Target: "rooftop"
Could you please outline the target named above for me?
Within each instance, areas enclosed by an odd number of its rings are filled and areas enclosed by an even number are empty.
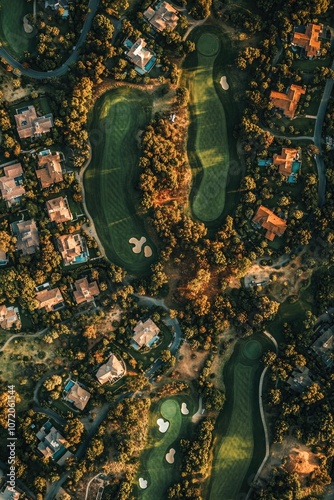
[[[21,139],[28,138],[35,136],[39,136],[50,131],[53,126],[53,118],[52,114],[46,114],[48,115],[38,117],[34,106],[30,105],[16,110],[15,120],[18,134]]]
[[[101,365],[96,374],[96,376],[101,385],[107,382],[112,382],[119,378],[125,374],[125,368],[120,360],[112,353],[106,364]]]
[[[62,197],[55,198],[47,201],[46,206],[50,220],[53,222],[60,223],[70,221],[73,219],[67,200],[67,199]]]
[[[54,289],[46,289],[36,293],[36,300],[39,302],[38,309],[42,309],[45,308],[46,312],[50,312],[54,310],[59,304],[63,304],[64,300],[59,287]]]
[[[66,453],[66,449],[69,445],[65,438],[61,435],[59,431],[48,421],[41,428],[37,433],[36,436],[39,440],[38,449],[43,456],[47,458],[52,458],[57,461]]]
[[[293,84],[288,88],[287,93],[283,93],[274,91],[271,91],[270,98],[274,106],[282,110],[284,115],[290,119],[294,118],[295,113],[301,96],[306,93],[306,89],[300,86]]]
[[[18,500],[20,497],[21,496],[19,492],[14,488],[6,486],[0,493],[0,500]]]
[[[57,240],[59,250],[62,256],[64,264],[67,265],[76,263],[81,262],[86,262],[89,256],[88,251],[85,240],[81,236],[80,234],[61,235]]]
[[[292,174],[293,170],[293,165],[297,160],[297,155],[299,155],[299,149],[282,148],[281,155],[274,154],[273,159],[273,164],[279,167],[279,173],[284,176],[288,177]]]
[[[20,320],[18,312],[18,309],[13,306],[7,307],[3,304],[1,305],[0,306],[0,327],[4,329],[9,329],[13,326],[16,325],[18,328],[20,325]]]
[[[94,300],[94,296],[99,295],[100,291],[97,282],[95,281],[91,283],[88,282],[87,278],[83,278],[78,280],[74,283],[75,288],[74,293],[74,297],[77,304],[80,304]]]
[[[334,351],[334,324],[326,329],[324,333],[312,344],[311,348],[322,358],[324,362],[327,366],[331,366],[333,363],[332,355]]]
[[[323,26],[315,24],[308,24],[305,29],[305,33],[295,32],[293,37],[292,44],[293,44],[304,49],[306,53],[307,57],[311,58],[317,56],[320,50],[320,42],[319,37],[322,31]]]
[[[288,385],[295,391],[298,392],[302,392],[305,388],[309,387],[312,383],[313,382],[309,375],[311,375],[309,370],[306,366],[300,367],[302,366],[298,366],[292,373],[292,375],[287,381]]]
[[[272,211],[265,207],[261,205],[258,209],[253,219],[253,222],[261,227],[265,228],[267,231],[265,237],[271,241],[273,241],[276,236],[282,236],[286,229],[286,221],[275,215]]]
[[[58,152],[54,154],[42,154],[43,152],[38,155],[38,169],[36,170],[36,174],[41,183],[42,188],[46,188],[56,183],[63,181],[63,177],[62,170],[60,162],[61,161],[60,156]]]
[[[178,12],[173,6],[166,2],[161,2],[156,5],[154,10],[151,6],[143,13],[144,16],[153,27],[158,31],[164,31],[167,27],[171,32],[176,28],[178,20]]]
[[[77,381],[71,385],[71,386],[66,395],[65,399],[68,401],[72,402],[75,407],[80,410],[84,410],[91,396],[91,394],[79,385]]]
[[[133,341],[140,347],[145,346],[150,348],[152,340],[159,336],[160,329],[151,319],[147,319],[144,323],[140,320],[134,329]]]
[[[12,234],[17,238],[16,247],[17,250],[22,251],[23,255],[29,255],[35,253],[39,246],[39,239],[38,232],[35,220],[34,219],[26,221],[14,222],[11,224]]]
[[[10,207],[18,202],[25,193],[25,189],[23,185],[23,172],[22,167],[20,163],[15,163],[15,164],[7,166],[3,168],[3,175],[0,179],[0,189],[2,197],[6,202],[7,206]]]
[[[128,51],[126,55],[130,62],[134,64],[136,71],[142,74],[147,73],[153,66],[156,60],[155,55],[151,50],[145,48],[147,43],[143,38],[139,38],[136,42],[132,44],[131,48]],[[126,39],[125,45],[127,41]]]

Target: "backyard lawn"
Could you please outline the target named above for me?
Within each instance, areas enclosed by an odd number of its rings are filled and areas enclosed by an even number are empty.
[[[85,196],[88,210],[94,221],[97,232],[109,259],[129,271],[140,274],[147,271],[155,258],[155,248],[146,231],[143,222],[136,212],[136,206],[139,202],[139,192],[134,189],[139,176],[139,169],[137,165],[140,153],[138,146],[138,132],[148,124],[151,114],[151,103],[147,95],[140,91],[132,89],[123,88],[109,91],[98,100],[94,108],[92,120],[90,125],[92,149],[92,160],[84,175]],[[132,244],[128,240],[135,237],[138,241],[143,237],[147,239],[139,253],[134,253]],[[153,254],[149,257],[144,256],[144,252],[147,247],[151,248]]]
[[[258,394],[260,377],[263,367],[259,360],[267,349],[272,348],[270,341],[263,335],[257,334],[238,342],[231,358],[224,369],[224,376],[227,400],[223,410],[217,421],[215,433],[216,437],[214,448],[214,454],[211,478],[208,487],[207,498],[211,500],[222,499],[232,499],[239,498],[238,494],[247,492],[249,485],[248,479],[256,472],[264,456],[265,445],[263,427],[259,411],[259,399]]]
[[[0,35],[5,48],[15,56],[21,57],[25,51],[31,51],[34,45],[34,37],[25,33],[23,27],[23,17],[27,14],[33,14],[33,2],[29,2],[21,0],[1,0],[0,11]]]
[[[145,450],[142,455],[138,473],[137,486],[139,483],[139,478],[147,482],[147,488],[141,489],[138,485],[136,488],[136,497],[142,500],[162,500],[166,498],[166,493],[167,489],[170,485],[178,480],[181,461],[179,443],[179,439],[188,437],[192,427],[191,418],[195,410],[193,402],[190,397],[185,395],[167,398],[158,403],[151,411],[149,426],[148,442]],[[169,426],[166,432],[163,433],[159,431],[158,419],[169,422]],[[174,463],[168,463],[166,459],[166,455],[172,447],[175,451]],[[181,407],[182,403],[186,403],[189,414],[184,416],[181,412]]]

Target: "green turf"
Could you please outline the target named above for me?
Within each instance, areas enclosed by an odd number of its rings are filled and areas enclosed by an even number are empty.
[[[166,497],[166,492],[169,486],[174,482],[178,480],[181,460],[180,452],[178,441],[182,438],[189,437],[189,432],[192,427],[191,420],[191,416],[194,412],[193,403],[189,396],[178,396],[165,399],[151,412],[150,419],[149,437],[146,449],[141,458],[141,463],[137,477],[137,484],[140,477],[148,481],[148,488],[143,490],[138,487],[136,489],[136,497],[145,500],[164,500]],[[169,421],[170,425],[166,433],[160,433],[156,422],[159,418],[163,418]],[[165,458],[167,452],[173,447],[176,451],[174,464],[168,464]],[[189,410],[189,416],[182,415],[180,410],[182,402],[186,403]]]
[[[248,479],[255,473],[263,458],[264,452],[264,438],[262,422],[259,414],[258,393],[259,378],[263,368],[259,361],[264,351],[272,346],[264,335],[255,335],[248,339],[239,341],[233,354],[224,371],[224,378],[227,389],[227,400],[224,408],[217,422],[215,433],[217,437],[215,442],[212,472],[207,498],[211,500],[223,499],[228,500],[235,500],[241,492],[246,494],[249,484]]]
[[[34,36],[25,33],[23,27],[23,17],[27,14],[33,14],[33,2],[29,2],[22,0],[1,0],[0,5],[0,35],[5,48],[17,56],[22,56],[25,51],[31,51],[33,47],[33,42]]]
[[[220,40],[216,34],[203,32],[197,42],[197,56],[198,64],[196,69],[191,75],[188,82],[191,96],[191,117],[196,126],[195,149],[201,169],[202,177],[197,191],[193,197],[192,209],[194,216],[204,222],[209,222],[217,219],[222,214],[225,203],[225,193],[229,163],[229,151],[224,108],[216,92],[213,79],[213,66],[220,48]]]
[[[129,271],[136,273],[145,273],[155,258],[154,245],[145,230],[143,222],[136,212],[136,207],[139,202],[139,192],[135,190],[135,184],[138,180],[139,174],[138,161],[140,153],[137,138],[138,132],[148,124],[151,114],[151,103],[146,94],[137,90],[124,88],[109,91],[98,100],[94,108],[90,129],[90,134],[92,146],[92,160],[85,173],[84,180],[86,201],[88,210],[93,218],[97,232],[109,259]],[[154,250],[151,258],[145,258],[143,251],[139,254],[135,254],[129,241],[131,237],[141,238],[146,236],[146,243]]]

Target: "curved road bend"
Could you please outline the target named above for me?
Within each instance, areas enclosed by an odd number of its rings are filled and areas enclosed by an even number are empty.
[[[42,79],[62,76],[67,72],[70,65],[74,63],[78,59],[80,46],[81,47],[84,43],[91,26],[92,21],[98,8],[99,0],[90,0],[88,6],[89,10],[87,15],[79,38],[76,45],[68,59],[60,67],[50,71],[37,71],[29,68],[25,68],[17,61],[2,47],[0,47],[0,57],[4,58],[12,67],[18,69],[23,75],[37,79]]]

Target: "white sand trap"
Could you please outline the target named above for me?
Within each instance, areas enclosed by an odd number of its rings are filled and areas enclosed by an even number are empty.
[[[23,26],[25,33],[29,33],[28,34],[33,32],[33,27],[29,22],[27,17],[29,16],[27,15],[26,14],[23,18]]]
[[[129,243],[133,245],[132,251],[137,254],[138,254],[141,252],[143,244],[146,242],[146,238],[143,236],[142,236],[139,241],[137,238],[133,237],[129,239]]]
[[[165,456],[166,461],[170,464],[173,464],[174,462],[174,456],[176,452],[174,448],[171,448],[167,454]]]
[[[222,76],[220,80],[221,88],[222,86],[223,90],[228,90],[229,88],[229,84],[227,82],[227,78],[226,76]]]
[[[147,244],[144,248],[144,254],[146,258],[147,256],[147,258],[152,256],[152,250],[150,246],[148,245]]]
[[[187,408],[187,404],[183,402],[181,406],[181,411],[182,415],[188,415],[189,413],[189,409]]]
[[[165,419],[159,418],[157,421],[158,427],[159,425],[159,430],[161,433],[165,433],[168,430],[169,426],[169,422],[164,420]]]
[[[141,489],[146,489],[147,487],[147,480],[144,479],[140,477],[139,480],[139,485]]]

